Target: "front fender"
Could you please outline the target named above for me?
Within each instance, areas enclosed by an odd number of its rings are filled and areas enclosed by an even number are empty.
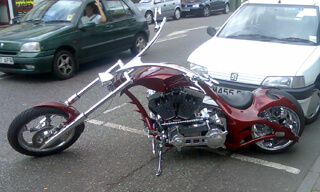
[[[47,102],[43,103],[33,106],[34,107],[51,107],[59,109],[67,113],[68,115],[67,124],[74,120],[80,113],[78,110],[73,107],[62,102],[57,102],[51,101],[53,102]]]

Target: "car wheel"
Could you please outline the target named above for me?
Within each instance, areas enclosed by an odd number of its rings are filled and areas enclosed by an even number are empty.
[[[131,50],[130,48],[132,54],[136,55],[142,51],[146,46],[147,44],[147,40],[146,36],[140,33],[136,35],[132,45]]]
[[[179,20],[181,17],[181,13],[180,9],[176,9],[174,12],[174,17],[172,17],[176,20]]]
[[[145,15],[145,17],[147,21],[148,24],[152,24],[153,22],[153,13],[151,11],[147,11]]]
[[[206,17],[210,16],[210,11],[209,6],[205,6],[207,7],[204,7],[203,14],[204,17]]]
[[[225,6],[223,13],[228,14],[230,12],[230,8],[228,3],[226,3]]]
[[[68,51],[64,50],[60,50],[62,51],[58,51],[55,55],[53,63],[53,73],[55,77],[61,80],[69,79],[70,78],[74,76],[76,68],[76,63],[73,54]]]
[[[315,121],[318,117],[320,113],[320,83],[316,82],[318,83],[315,83],[315,89],[313,90],[313,94],[312,94],[310,102],[308,112],[307,110],[307,115],[305,117],[305,123],[308,124],[309,124]]]

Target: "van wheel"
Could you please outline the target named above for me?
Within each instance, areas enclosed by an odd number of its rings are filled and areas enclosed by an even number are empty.
[[[312,123],[312,122],[316,121],[320,113],[320,83],[318,82],[316,82],[315,85],[315,89],[313,91],[313,95],[312,93],[311,100],[309,106],[310,109],[308,109],[307,114],[305,117],[305,123],[308,124]]]
[[[68,79],[74,76],[76,68],[76,65],[75,58],[71,52],[64,50],[60,50],[62,51],[58,51],[55,55],[53,63],[53,75],[58,79],[63,80]]]

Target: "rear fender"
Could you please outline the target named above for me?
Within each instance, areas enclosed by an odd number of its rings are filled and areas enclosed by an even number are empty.
[[[62,102],[46,102],[33,106],[34,107],[51,107],[59,109],[63,111],[68,114],[68,117],[67,122],[64,122],[67,124],[74,120],[80,113],[78,110],[73,107]]]

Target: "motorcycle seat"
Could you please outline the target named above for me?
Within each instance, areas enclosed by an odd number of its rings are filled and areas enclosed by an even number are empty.
[[[237,94],[233,95],[218,94],[219,97],[226,103],[230,106],[239,109],[246,109],[250,107],[253,101],[253,96],[252,92],[248,91],[243,91]]]

